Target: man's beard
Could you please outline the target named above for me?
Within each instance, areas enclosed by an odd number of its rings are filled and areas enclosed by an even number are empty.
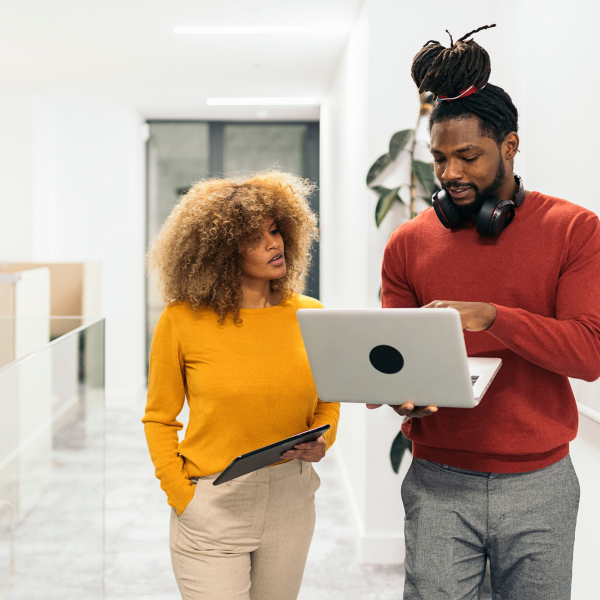
[[[465,205],[459,205],[455,203],[455,209],[462,220],[466,221],[470,220],[472,216],[478,214],[483,204],[487,198],[495,196],[497,191],[501,186],[504,180],[506,173],[504,163],[500,156],[499,164],[494,181],[487,187],[480,191],[478,187],[474,185],[469,186],[475,190],[476,195],[474,201]],[[449,185],[442,185],[443,189],[448,190],[455,186]]]

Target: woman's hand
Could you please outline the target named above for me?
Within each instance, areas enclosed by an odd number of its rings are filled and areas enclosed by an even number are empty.
[[[296,446],[292,450],[288,451],[280,457],[284,460],[300,459],[307,462],[318,462],[325,456],[326,450],[326,442],[324,436],[320,436],[316,441],[303,443]]]

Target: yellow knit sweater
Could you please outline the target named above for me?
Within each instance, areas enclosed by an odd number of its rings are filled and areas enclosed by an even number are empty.
[[[223,470],[236,456],[323,424],[332,426],[325,436],[328,449],[335,440],[339,415],[339,404],[321,402],[318,398],[296,317],[298,308],[323,308],[317,300],[303,296],[296,296],[267,309],[240,309],[241,324],[236,325],[229,315],[222,324],[212,309],[193,310],[187,303],[173,303],[167,306],[159,319],[152,342],[147,405],[143,421],[148,445],[157,476],[170,504],[180,515],[193,497],[194,487],[188,478],[206,476]],[[184,426],[177,420],[187,396],[190,413],[184,440],[179,444],[178,432]]]

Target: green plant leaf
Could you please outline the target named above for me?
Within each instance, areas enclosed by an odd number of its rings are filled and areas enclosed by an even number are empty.
[[[398,195],[399,187],[387,191],[381,195],[377,204],[375,214],[376,224],[378,228],[393,204],[396,200],[401,201]]]
[[[405,451],[412,452],[412,442],[404,436],[401,430],[393,441],[390,451],[390,458],[392,467],[395,473],[399,472],[400,467]]]
[[[432,196],[434,189],[434,173],[433,164],[415,160],[412,162],[412,167],[417,179],[422,187],[426,196]]]
[[[369,170],[367,175],[366,182],[368,186],[389,164],[392,160],[389,153],[386,153],[378,158],[373,164]]]
[[[389,192],[393,190],[392,189],[381,186],[372,186],[370,189],[376,192],[380,196]],[[406,202],[401,198],[399,191],[404,187],[409,188],[411,187],[407,184],[403,184],[397,188],[398,192],[398,199],[402,204],[406,204]]]
[[[371,189],[376,192],[380,196],[384,194],[386,194],[391,190],[388,188],[386,188],[382,186],[374,186],[369,189]]]
[[[413,129],[407,129],[395,133],[392,137],[390,141],[389,148],[389,154],[393,162],[398,157],[400,153],[405,147],[413,133]]]

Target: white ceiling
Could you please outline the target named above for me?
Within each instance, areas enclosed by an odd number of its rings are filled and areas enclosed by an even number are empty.
[[[208,97],[246,96],[322,96],[330,80],[362,0],[0,0],[0,79],[3,88],[94,95],[135,106],[147,118],[256,118],[259,109],[255,107],[210,107],[205,104]],[[175,35],[172,27],[187,25],[314,25],[339,27],[339,33],[315,34]],[[318,116],[318,107],[267,107],[268,118],[309,118]]]

